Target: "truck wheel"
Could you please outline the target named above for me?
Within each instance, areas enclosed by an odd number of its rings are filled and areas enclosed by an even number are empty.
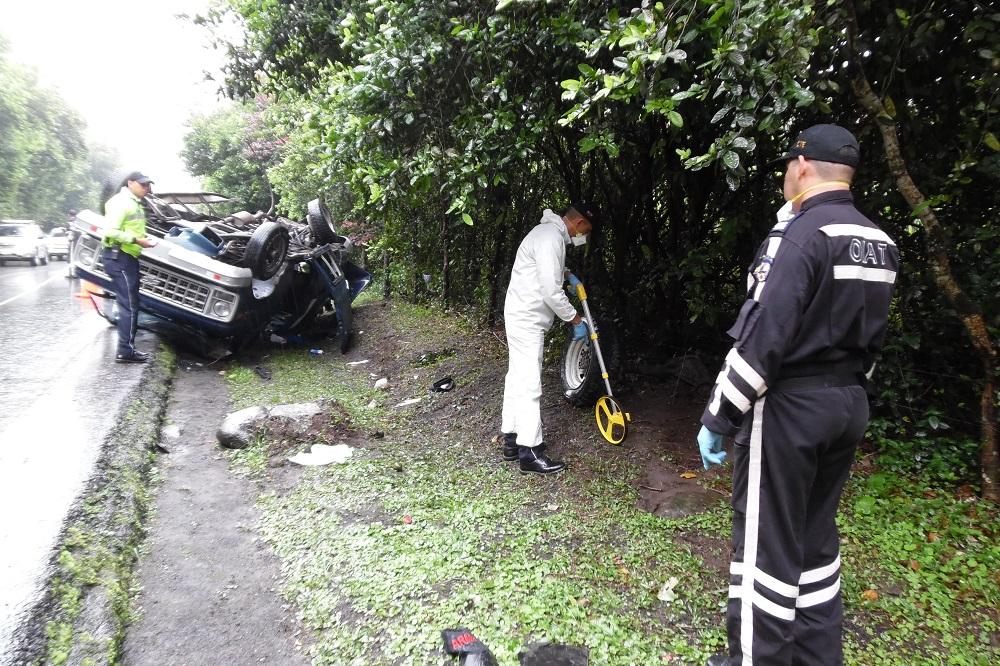
[[[333,243],[343,243],[345,239],[336,232],[331,215],[326,205],[319,199],[314,199],[308,203],[307,210],[307,220],[314,242],[318,246]]]
[[[563,397],[576,407],[587,407],[595,404],[597,398],[606,393],[599,362],[589,338],[575,342],[570,336],[564,348],[560,366],[560,377],[563,389]],[[613,382],[621,367],[621,351],[618,336],[611,325],[603,325],[595,319],[598,329],[600,346],[608,372]]]
[[[266,280],[272,277],[279,271],[285,260],[289,244],[289,235],[287,229],[278,223],[271,221],[266,221],[256,228],[247,243],[243,258],[243,264],[250,269],[254,277],[261,280]]]

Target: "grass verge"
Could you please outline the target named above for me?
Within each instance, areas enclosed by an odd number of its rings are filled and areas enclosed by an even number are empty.
[[[105,442],[96,472],[76,509],[70,512],[51,566],[52,573],[46,595],[30,622],[28,643],[40,645],[31,663],[58,664],[118,664],[126,627],[133,618],[132,600],[136,582],[134,569],[145,533],[145,524],[152,501],[154,446],[157,440],[175,360],[172,351],[161,349],[144,373],[143,381],[126,402],[118,422]],[[32,636],[40,625],[42,637]]]
[[[394,407],[395,398],[370,389],[372,377],[328,356],[322,362],[296,349],[273,356],[274,382],[267,386],[243,369],[228,374],[236,406],[331,397],[339,401],[355,424],[385,432],[385,438],[363,444],[348,464],[307,470],[291,490],[263,490],[261,530],[280,558],[286,583],[284,592],[316,639],[310,651],[314,664],[441,664],[440,629],[468,626],[493,650],[501,664],[515,664],[519,646],[541,639],[588,647],[594,665],[702,664],[708,655],[724,651],[730,513],[724,499],[704,512],[679,520],[664,520],[636,508],[634,480],[642,475],[638,464],[625,453],[583,457],[556,479],[523,478],[512,464],[502,464],[486,441],[494,430],[497,405],[470,393],[426,398],[413,412]],[[857,474],[848,489],[840,518],[843,542],[847,664],[996,664],[999,557],[995,510],[941,488],[932,488],[900,471]],[[487,351],[466,324],[432,309],[372,303],[356,311],[356,322],[369,336],[357,353],[369,356],[400,381],[426,368],[427,350],[449,350],[446,363],[464,363],[463,386],[475,379],[498,382],[505,355]],[[243,455],[264,475],[268,442],[262,440]],[[589,428],[589,414],[579,413],[579,429]]]

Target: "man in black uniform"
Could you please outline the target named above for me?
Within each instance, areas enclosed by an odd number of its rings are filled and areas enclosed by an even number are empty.
[[[802,132],[785,156],[784,196],[787,202],[751,266],[746,300],[729,335],[735,340],[714,386],[697,436],[705,467],[723,462],[722,437],[734,435],[733,552],[727,621],[730,657],[712,657],[708,666],[780,665],[842,665],[839,535],[834,521],[839,498],[870,414],[864,385],[886,333],[888,311],[899,260],[896,245],[882,230],[855,209],[849,187],[859,160],[858,142],[848,130],[835,125],[815,125]]]

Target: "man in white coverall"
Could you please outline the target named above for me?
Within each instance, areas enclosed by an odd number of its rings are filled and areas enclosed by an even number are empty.
[[[584,245],[592,229],[596,214],[592,204],[580,202],[571,207],[561,216],[546,208],[539,224],[530,231],[521,243],[516,254],[504,307],[505,326],[509,355],[509,368],[506,375],[502,413],[503,460],[518,460],[521,473],[552,474],[565,469],[565,463],[552,460],[545,455],[540,411],[542,358],[545,332],[550,328],[556,316],[573,326],[574,339],[583,339],[587,334],[586,325],[564,292],[566,244]],[[569,273],[570,283],[576,285],[576,277]]]

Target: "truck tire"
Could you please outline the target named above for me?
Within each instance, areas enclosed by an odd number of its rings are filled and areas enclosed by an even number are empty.
[[[343,243],[346,239],[337,233],[333,223],[332,216],[324,203],[319,199],[314,199],[307,204],[307,221],[315,245],[319,246],[334,243]]]
[[[559,370],[564,398],[573,405],[579,407],[588,407],[594,405],[598,397],[607,393],[596,353],[593,353],[592,343],[589,338],[576,342],[570,336],[564,347]],[[603,325],[595,319],[598,330],[600,347],[609,374],[613,382],[622,368],[620,341],[612,325]]]
[[[243,265],[250,269],[254,277],[261,280],[267,280],[274,276],[281,268],[286,258],[289,245],[289,235],[287,229],[278,223],[271,221],[266,221],[256,228],[247,243],[243,259]]]

